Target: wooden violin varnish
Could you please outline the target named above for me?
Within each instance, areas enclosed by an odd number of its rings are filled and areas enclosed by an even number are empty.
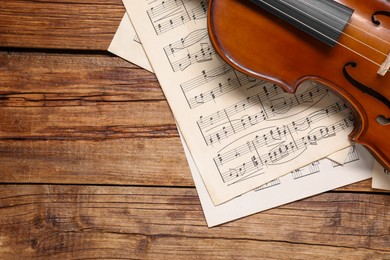
[[[210,38],[216,50],[225,61],[236,69],[257,78],[263,79],[276,83],[292,94],[303,81],[312,80],[323,83],[346,100],[354,112],[355,118],[355,127],[350,136],[352,140],[365,146],[386,169],[390,171],[390,5],[390,1],[386,0],[363,1],[359,0],[251,0],[210,0],[209,7],[208,25]]]

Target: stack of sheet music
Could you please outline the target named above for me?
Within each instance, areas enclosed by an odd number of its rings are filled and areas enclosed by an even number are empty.
[[[127,11],[109,48],[110,52],[155,73],[174,114],[207,222],[210,227],[280,205],[372,177],[373,159],[363,148],[348,141],[348,134],[352,131],[354,118],[344,101],[337,97],[316,82],[305,82],[294,95],[284,93],[278,86],[246,76],[230,67],[220,59],[209,41],[207,30],[207,1],[193,0],[180,1],[172,0],[123,0]],[[380,177],[386,177],[381,168],[377,166]]]

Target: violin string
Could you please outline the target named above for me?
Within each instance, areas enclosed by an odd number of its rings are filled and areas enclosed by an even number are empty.
[[[390,45],[390,42],[386,41],[386,40],[379,37],[367,31],[360,28],[349,22],[347,22],[347,26],[348,25],[370,36],[377,39],[378,40]],[[337,20],[342,22],[343,20],[335,15],[332,14],[332,13],[322,10],[316,6],[308,2],[306,2],[303,0],[295,0],[301,2],[303,2],[311,7],[332,17],[336,19]],[[341,10],[342,10],[340,7],[335,5],[335,7]],[[338,31],[344,34],[345,34],[344,32],[340,31]]]
[[[283,0],[280,0],[280,1],[299,12],[304,14],[313,19],[334,30],[344,35],[373,50],[385,56],[387,56],[387,54],[379,50],[372,46],[371,46],[364,42],[342,31],[338,29],[331,25],[325,23],[319,19],[295,7],[288,3]],[[325,11],[321,10],[318,11],[320,11],[328,15],[334,16],[333,15]],[[306,26],[314,30],[315,29],[310,27],[310,26],[305,24],[305,26]],[[304,4],[307,4],[313,7],[313,6],[308,3],[305,2]]]
[[[281,10],[280,10],[273,6],[263,0],[258,0],[265,4],[269,6],[271,8],[285,15],[299,23],[306,27],[311,29],[321,35],[333,41],[337,44],[358,55],[381,68],[382,65],[365,56],[357,51],[356,51],[349,47],[336,41],[335,41],[330,37],[315,29],[297,19],[286,13]],[[285,3],[283,0],[281,0],[281,1]],[[294,8],[296,9],[297,8],[293,7]],[[301,12],[302,11],[298,10],[299,11]]]

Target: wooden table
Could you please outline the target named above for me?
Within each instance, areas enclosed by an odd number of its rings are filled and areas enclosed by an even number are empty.
[[[53,259],[119,258],[188,259],[246,258],[309,259],[390,259],[390,197],[388,193],[371,189],[371,181],[366,181],[260,213],[211,229],[207,227],[171,112],[154,75],[107,52],[108,46],[125,11],[120,0],[93,0],[40,1],[2,0],[0,9],[0,259],[48,258]]]

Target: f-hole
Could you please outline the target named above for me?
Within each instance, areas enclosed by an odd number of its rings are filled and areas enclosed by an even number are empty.
[[[390,125],[390,118],[386,118],[385,116],[381,115],[376,118],[377,123],[379,123],[381,125],[385,126]]]
[[[382,11],[377,11],[372,15],[371,19],[373,23],[377,26],[380,26],[381,24],[380,20],[377,19],[376,16],[379,15],[389,16],[390,18],[390,13],[389,11],[385,11],[381,10]]]
[[[353,68],[357,67],[357,63],[355,62],[348,62],[348,63],[344,65],[343,70],[344,77],[355,87],[362,91],[362,92],[371,96],[378,100],[384,104],[389,108],[390,108],[390,100],[378,92],[371,88],[363,84],[355,79],[351,76],[349,74],[347,70],[347,67],[353,67]]]

